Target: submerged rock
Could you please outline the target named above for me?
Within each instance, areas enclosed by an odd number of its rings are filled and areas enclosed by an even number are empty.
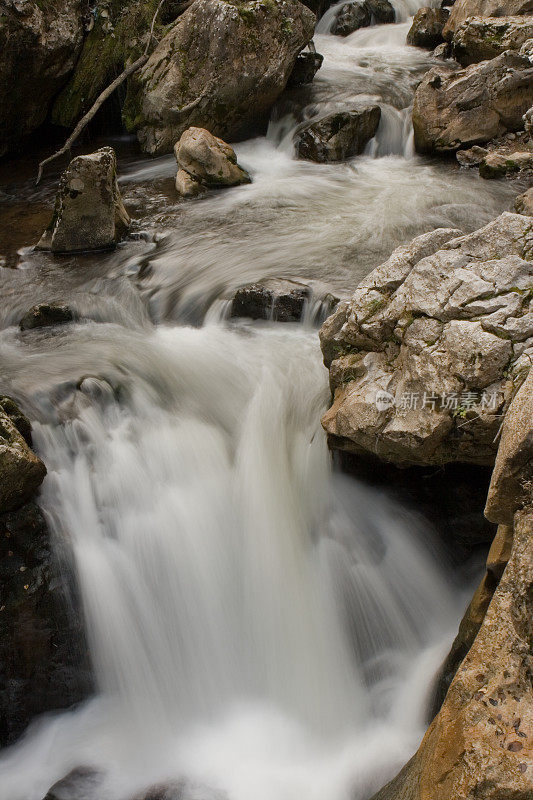
[[[413,112],[413,120],[415,147],[421,153],[447,153],[476,144],[483,144],[509,131],[519,131],[523,126],[523,116],[533,102],[533,67],[529,60],[515,53],[507,52],[491,60],[472,65],[462,70],[447,63],[433,68],[425,75],[415,93]]]
[[[53,326],[70,322],[74,319],[74,315],[71,309],[67,306],[62,305],[40,304],[31,308],[22,318],[19,324],[21,330],[28,330],[42,327]]]
[[[492,18],[478,17],[470,17],[458,27],[453,36],[452,43],[452,49],[453,57],[463,66],[494,58],[508,50],[519,50],[524,43],[533,37],[533,17],[518,17],[496,17]]]
[[[407,45],[434,50],[443,40],[443,29],[448,17],[448,11],[442,8],[429,8],[425,7],[419,9],[414,16],[412,24],[407,36]]]
[[[268,3],[252,0],[242,3],[227,2],[223,0],[195,0],[159,43],[148,62],[135,79],[136,89],[130,94],[129,107],[126,111],[145,151],[151,153],[171,152],[174,144],[186,129],[192,126],[205,127],[214,135],[234,140],[265,129],[271,108],[285,87],[300,52],[313,37],[315,17],[312,12],[296,0],[272,0]]]
[[[17,148],[25,137],[34,131],[44,122],[54,97],[67,79],[76,62],[82,44],[83,30],[83,0],[58,0],[54,3],[40,2],[36,0],[3,0],[0,12],[0,96],[0,156]]]
[[[322,55],[314,51],[300,53],[297,58],[295,65],[286,85],[290,88],[308,84],[312,82],[316,74],[321,67],[324,59]]]
[[[237,164],[237,157],[232,147],[221,139],[214,136],[206,130],[201,128],[191,127],[184,133],[176,144],[174,150],[179,169],[176,181],[176,187],[181,195],[188,196],[197,194],[205,187],[227,187],[251,182],[249,174]]]
[[[52,221],[37,246],[38,249],[45,249],[57,253],[62,253],[106,249],[114,246],[129,225],[130,219],[123,205],[117,182],[116,157],[113,148],[105,147],[93,153],[74,158],[61,176]]]
[[[337,112],[305,126],[296,133],[294,141],[298,157],[304,159],[322,163],[340,161],[361,153],[368,142],[377,132],[381,115],[380,106],[374,105],[344,112]]]
[[[334,394],[334,403],[322,420],[332,446],[357,453],[368,452],[399,465],[428,465],[456,461],[490,465],[494,462],[501,411],[511,382],[526,368],[533,353],[533,310],[530,289],[533,277],[532,246],[529,218],[506,212],[485,227],[464,237],[454,230],[440,229],[413,239],[410,245],[399,247],[386,262],[362,281],[350,301],[342,302],[321,329],[321,343]]]

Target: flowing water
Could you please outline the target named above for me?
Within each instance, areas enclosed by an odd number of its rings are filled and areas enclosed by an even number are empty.
[[[369,28],[342,40],[328,34],[328,15],[320,23],[315,41],[326,60],[312,87],[288,92],[277,107],[267,136],[238,145],[239,160],[252,174],[253,184],[177,204],[169,186],[175,167],[171,158],[123,160],[121,186],[127,202],[138,218],[134,237],[111,254],[57,259],[22,248],[18,270],[0,269],[4,304],[0,312],[3,389],[20,399],[34,420],[35,443],[49,470],[41,495],[57,547],[73,551],[99,693],[79,709],[39,721],[0,760],[0,800],[41,800],[51,785],[72,769],[90,766],[100,775],[93,795],[80,793],[79,800],[124,800],[156,783],[183,779],[183,800],[324,800],[365,800],[412,755],[423,733],[435,674],[447,650],[469,593],[463,577],[453,575],[425,522],[379,493],[333,471],[319,420],[330,398],[314,326],[226,322],[226,300],[237,286],[269,275],[313,279],[318,292],[347,293],[398,244],[434,226],[451,225],[471,231],[508,206],[518,187],[489,181],[413,155],[409,115],[414,85],[431,63],[430,55],[403,45],[409,22]],[[364,155],[343,164],[317,165],[293,159],[292,134],[302,122],[362,100],[378,101],[383,109],[381,128]],[[30,304],[50,299],[68,301],[84,319],[67,327],[20,333],[15,324]],[[39,193],[22,184],[29,219],[38,219],[52,183]],[[415,7],[397,4],[398,18],[405,20]]]

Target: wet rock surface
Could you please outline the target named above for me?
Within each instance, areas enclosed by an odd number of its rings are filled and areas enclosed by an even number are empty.
[[[359,29],[370,25],[374,22],[383,24],[395,22],[395,12],[393,6],[386,0],[363,0],[363,2],[349,2],[342,5],[336,15],[331,27],[331,34],[345,37]]]
[[[236,292],[231,305],[230,316],[235,318],[240,317],[269,320],[281,322],[295,322],[301,320],[305,306],[311,295],[311,291],[308,286],[294,281],[279,279],[270,279],[243,287]]]
[[[315,17],[311,11],[296,0],[278,0],[265,4],[255,0],[239,5],[221,0],[195,0],[161,41],[136,80],[136,88],[132,95],[128,113],[144,150],[150,153],[171,152],[175,143],[186,129],[192,126],[205,127],[214,135],[233,140],[248,136],[265,128],[270,109],[285,87],[294,67],[298,54],[311,40],[314,30]]]
[[[324,59],[322,55],[313,51],[300,53],[297,58],[294,67],[287,84],[288,89],[308,84],[312,82],[316,74],[321,67]]]
[[[533,344],[533,320],[530,291],[533,274],[531,227],[527,217],[506,213],[482,229],[464,237],[455,230],[440,229],[416,238],[411,244],[397,249],[385,263],[363,280],[350,301],[343,301],[321,329],[321,342],[334,396],[333,404],[322,420],[333,447],[358,452],[369,452],[397,464],[440,464],[450,461],[492,464],[496,453],[494,441],[500,425],[500,414],[512,381],[528,370]]]
[[[379,106],[375,105],[349,111],[335,113],[303,127],[295,134],[295,143],[296,153],[299,158],[320,163],[334,162],[347,159],[361,153],[370,139],[376,134],[381,116],[381,110]]]
[[[21,330],[26,330],[63,324],[73,321],[74,317],[73,311],[65,305],[39,304],[31,308],[21,319],[19,325]]]
[[[107,249],[113,247],[130,224],[130,219],[124,207],[117,182],[117,168],[115,152],[111,147],[105,147],[93,153],[74,158],[65,172],[61,175],[52,221],[37,245],[37,249],[50,250],[55,253],[68,253]]]
[[[0,398],[0,424],[5,442],[0,448],[0,467],[2,490],[0,505],[0,742],[6,745],[15,739],[35,716],[49,710],[66,708],[87,696],[92,684],[81,617],[77,609],[75,587],[68,576],[72,574],[65,563],[59,566],[51,550],[50,535],[44,518],[34,498],[46,472],[45,467],[31,449],[31,425],[11,398]]]

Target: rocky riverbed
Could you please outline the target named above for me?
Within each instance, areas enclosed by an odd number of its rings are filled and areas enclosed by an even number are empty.
[[[0,133],[1,439],[0,741],[0,800],[166,800],[295,798],[374,800],[529,800],[533,789],[533,706],[530,673],[533,502],[532,361],[533,8],[528,0],[459,0],[426,9],[413,0],[324,3],[281,0],[98,3],[5,0],[0,9]],[[67,152],[47,164],[37,187],[37,170],[88,111],[91,119]]]

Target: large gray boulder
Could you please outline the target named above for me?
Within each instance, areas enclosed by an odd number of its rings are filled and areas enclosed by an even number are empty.
[[[450,15],[443,32],[445,38],[450,40],[459,27],[470,17],[499,17],[529,15],[533,13],[533,0],[456,0],[452,8]]]
[[[458,27],[453,36],[452,43],[452,52],[455,59],[463,66],[494,58],[508,50],[519,51],[523,44],[533,38],[533,16],[518,16],[514,17],[496,17],[492,18],[470,17]]]
[[[82,45],[83,31],[83,0],[61,0],[51,3],[34,0],[1,0],[0,14],[0,156],[15,149],[24,137],[36,130],[45,120],[54,96],[65,82],[74,66]]]
[[[116,158],[113,148],[105,147],[93,153],[74,158],[61,176],[52,221],[37,246],[38,249],[61,253],[107,249],[114,246],[129,225],[130,219],[123,205],[117,182],[117,171]]]
[[[245,137],[263,129],[267,122],[271,108],[285,87],[294,66],[298,54],[313,37],[315,19],[314,14],[297,0],[271,0],[267,3],[256,0],[240,3],[223,0],[195,0],[159,43],[137,79],[134,99],[129,100],[136,108],[127,110],[144,150],[150,153],[171,152],[174,144],[190,126],[205,127],[214,135],[231,140]]]
[[[415,144],[417,151],[425,153],[446,153],[477,144],[482,144],[507,132],[521,130],[524,124],[523,116],[533,103],[533,66],[528,59],[512,52],[506,52],[493,59],[460,69],[448,64],[442,64],[431,69],[423,78],[415,93],[413,109],[413,121]]]
[[[381,110],[379,106],[374,105],[348,111],[331,114],[315,122],[305,125],[298,130],[294,138],[296,153],[299,158],[321,163],[341,161],[361,153],[370,139],[376,134],[381,116]]]
[[[219,138],[214,136],[204,129],[195,127],[191,127],[184,133],[176,144],[174,150],[179,169],[176,185],[179,192],[185,196],[197,193],[204,187],[228,187],[250,182],[250,177],[247,172],[238,165],[235,152],[231,146]],[[188,180],[180,173],[186,173]]]
[[[435,8],[423,7],[418,10],[415,15],[410,29],[407,35],[407,44],[413,46],[434,50],[443,40],[443,29],[448,17],[448,11],[443,8]]]
[[[485,227],[464,237],[457,230],[440,229],[416,238],[410,244],[397,249],[386,262],[363,280],[350,301],[342,302],[321,329],[321,342],[335,400],[322,420],[332,446],[357,453],[370,453],[398,465],[430,465],[454,461],[487,464],[494,463],[501,412],[512,384],[529,366],[533,351],[533,313],[531,287],[533,280],[533,240],[529,218],[506,212]]]

